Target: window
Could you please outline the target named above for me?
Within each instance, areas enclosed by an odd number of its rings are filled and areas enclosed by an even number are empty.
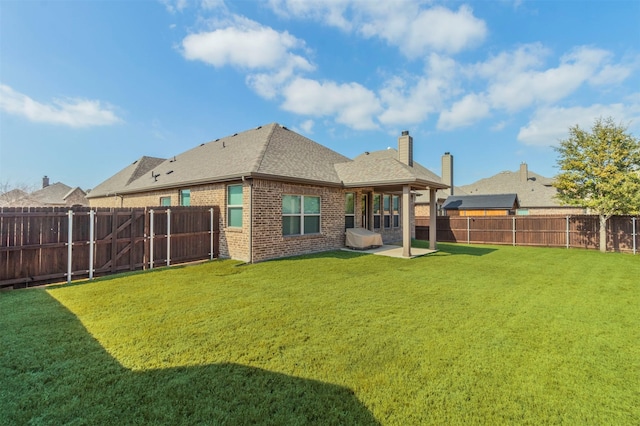
[[[391,226],[391,211],[390,207],[391,201],[391,196],[389,195],[383,195],[383,207],[384,227],[386,228],[390,228]]]
[[[160,206],[166,207],[167,206],[171,206],[171,197],[169,196],[167,197],[160,197]]]
[[[320,197],[315,196],[283,195],[282,201],[283,229],[283,235],[300,235],[320,233]]]
[[[243,187],[242,183],[237,185],[227,185],[227,227],[235,227],[242,228],[243,204]]]
[[[393,216],[393,227],[395,228],[399,227],[400,221],[399,209],[400,201],[400,197],[395,195],[394,195],[392,200],[393,206],[392,205],[393,211],[392,210]]]
[[[186,189],[184,190],[180,190],[180,205],[183,206],[190,206],[190,189]]]
[[[381,215],[380,217],[381,211],[380,205],[381,203],[381,197],[379,194],[375,194],[374,197],[373,207],[374,223],[374,228],[380,228],[381,226]]]
[[[355,193],[345,193],[345,228],[355,228]]]

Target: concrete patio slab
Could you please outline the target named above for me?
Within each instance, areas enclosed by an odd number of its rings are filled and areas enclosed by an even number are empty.
[[[359,250],[344,248],[341,250],[348,251],[359,253],[364,253],[385,256],[397,258],[407,258],[403,256],[403,249],[401,246],[393,245],[384,245],[380,247],[363,250]],[[412,256],[408,258],[413,258],[437,252],[437,250],[433,250],[421,248],[411,247],[411,252]]]

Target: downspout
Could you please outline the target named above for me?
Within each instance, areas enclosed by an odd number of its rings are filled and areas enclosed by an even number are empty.
[[[252,191],[253,184],[253,180],[251,180],[248,185],[250,202],[249,205],[249,222],[248,226],[249,230],[249,242],[248,240],[249,248],[248,252],[249,256],[248,263],[253,263],[253,232],[252,228],[253,220],[253,189]],[[245,176],[242,176],[242,180],[243,184],[246,181]]]

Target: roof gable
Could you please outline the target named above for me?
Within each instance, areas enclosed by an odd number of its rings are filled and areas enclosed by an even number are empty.
[[[485,178],[468,185],[462,186],[461,189],[470,195],[516,193],[519,199],[521,207],[527,208],[532,207],[558,207],[562,205],[555,198],[557,191],[552,185],[552,179],[540,175],[529,171],[527,180],[523,181],[519,172],[504,171],[488,178]]]

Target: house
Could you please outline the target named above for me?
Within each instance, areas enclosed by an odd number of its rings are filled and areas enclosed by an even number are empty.
[[[461,188],[454,185],[454,156],[449,152],[445,152],[441,159],[441,182],[449,187],[436,192],[436,208],[438,216],[445,214],[442,208],[447,198],[452,195],[466,195],[466,192]],[[415,216],[421,217],[430,216],[429,212],[430,198],[429,191],[417,191],[417,196],[415,204]],[[437,175],[430,171],[425,169],[434,179],[438,179]]]
[[[497,194],[493,195],[473,195],[449,196],[443,206],[443,210],[447,216],[502,216],[515,215],[520,206],[517,194]]]
[[[447,187],[438,179],[424,172],[424,168],[413,161],[413,139],[406,130],[398,139],[398,150],[391,153],[372,152],[363,154],[352,160],[276,123],[272,123],[206,143],[168,159],[143,157],[94,188],[88,196],[91,207],[134,207],[196,205],[215,205],[220,207],[220,251],[222,256],[251,262],[345,247],[345,228],[360,227],[380,233],[384,242],[403,241],[403,255],[410,256],[413,224],[413,191],[428,189],[433,192]],[[435,217],[431,244],[435,249]]]
[[[505,171],[495,175],[461,187],[464,194],[471,195],[517,194],[520,205],[516,212],[517,215],[548,215],[585,214],[585,209],[569,206],[563,206],[556,198],[557,191],[553,184],[553,179],[545,177],[533,172],[529,171],[526,163],[521,163],[519,171]]]
[[[28,193],[18,188],[0,195],[0,206],[5,207],[59,207],[88,206],[89,203],[86,197],[86,192],[78,187],[73,188],[60,182],[50,184],[49,176],[44,176],[42,182],[42,188],[38,190]]]

